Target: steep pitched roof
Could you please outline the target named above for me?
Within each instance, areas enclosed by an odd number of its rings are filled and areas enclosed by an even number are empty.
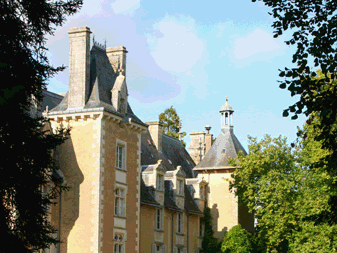
[[[160,204],[156,201],[154,197],[150,192],[148,186],[147,188],[142,178],[141,179],[141,196],[140,200],[141,204],[149,205],[153,206],[160,207]]]
[[[185,209],[188,213],[193,214],[199,215],[203,215],[203,214],[200,210],[198,206],[195,202],[187,186],[185,185],[184,189],[185,195]]]
[[[47,105],[48,106],[48,110],[50,110],[57,106],[62,100],[63,98],[64,97],[60,95],[46,90],[44,90],[43,93],[43,99],[41,105],[41,110],[42,112],[45,111]]]
[[[142,171],[151,171],[154,167],[158,160],[162,160],[162,166],[166,169],[167,173],[173,173],[177,168],[177,166],[181,166],[181,170],[186,174],[186,178],[195,178],[196,174],[194,174],[192,170],[195,164],[180,141],[173,138],[164,134],[163,133],[162,139],[163,151],[159,153],[150,135],[149,131],[141,135],[141,159]],[[182,211],[175,203],[170,186],[170,181],[166,180],[164,183],[165,189],[164,206],[170,210],[178,211]],[[185,184],[185,210],[191,214],[202,215],[202,213],[199,209],[196,203],[195,203],[188,187]]]
[[[185,148],[180,141],[176,139],[165,134],[163,134],[162,137],[162,141],[163,153],[165,157],[170,163],[171,160],[171,163],[174,169],[174,171],[178,165],[182,166],[182,168],[185,173],[187,178],[193,178],[197,175],[191,170],[194,168],[195,164],[193,160],[188,153]]]
[[[116,111],[112,104],[111,99],[111,90],[115,83],[117,75],[114,71],[110,63],[105,51],[98,47],[94,45],[90,52],[90,72],[89,93],[88,100],[85,105],[83,109],[99,108],[103,107],[105,110],[117,115],[123,117],[123,115]],[[131,118],[133,122],[146,126],[133,112],[128,102],[127,108],[127,112],[124,118]],[[68,109],[68,91],[63,99],[52,111],[64,111]]]
[[[227,127],[222,129],[214,144],[212,146],[203,159],[193,170],[202,170],[205,168],[211,169],[212,168],[217,168],[232,167],[228,162],[228,157],[237,157],[239,150],[241,150],[246,156],[246,152],[234,134],[232,128]]]

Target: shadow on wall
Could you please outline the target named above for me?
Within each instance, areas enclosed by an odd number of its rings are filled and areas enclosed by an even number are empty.
[[[79,216],[79,196],[80,184],[84,181],[84,177],[78,165],[76,158],[72,142],[71,137],[68,139],[56,149],[57,155],[58,156],[56,162],[57,165],[63,173],[65,177],[66,181],[66,186],[70,187],[69,191],[65,191],[62,193],[61,214],[61,252],[67,252],[67,245],[68,237],[75,223]]]
[[[212,221],[212,225],[214,233],[214,236],[218,238],[218,225],[219,213],[218,206],[217,204],[213,204],[212,208],[211,209]]]

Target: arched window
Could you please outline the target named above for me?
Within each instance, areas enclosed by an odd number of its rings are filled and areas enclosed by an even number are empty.
[[[124,251],[123,236],[120,234],[116,234],[114,240],[114,253],[123,253]]]

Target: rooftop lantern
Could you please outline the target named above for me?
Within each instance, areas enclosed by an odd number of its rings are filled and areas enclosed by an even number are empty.
[[[228,103],[228,99],[226,95],[226,102],[221,108],[219,112],[221,113],[221,128],[227,128],[231,126],[233,126],[233,113],[234,111],[232,107]]]

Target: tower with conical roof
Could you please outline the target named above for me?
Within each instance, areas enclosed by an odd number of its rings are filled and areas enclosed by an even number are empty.
[[[208,206],[211,210],[213,221],[213,226],[214,234],[218,239],[222,240],[226,231],[227,231],[232,227],[239,224],[244,228],[250,231],[254,230],[254,220],[253,215],[249,213],[247,207],[241,204],[241,201],[235,195],[233,192],[229,191],[229,181],[231,178],[231,174],[235,171],[235,167],[231,166],[228,162],[229,158],[237,157],[238,153],[241,150],[246,156],[246,152],[233,132],[233,116],[234,110],[228,103],[228,99],[226,96],[226,103],[220,108],[221,120],[221,131],[216,140],[206,154],[203,159],[193,170],[198,171],[198,177],[205,180],[208,184],[207,194],[206,192]]]

